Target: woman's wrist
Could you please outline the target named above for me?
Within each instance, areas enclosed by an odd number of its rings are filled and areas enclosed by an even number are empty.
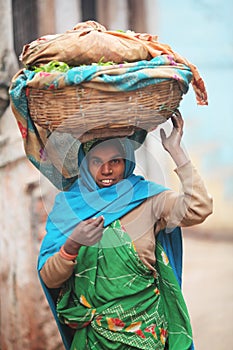
[[[78,254],[79,248],[80,250],[81,245],[70,238],[68,238],[64,245],[64,249],[67,254],[73,255]]]
[[[175,163],[177,167],[179,167],[188,162],[189,160],[186,154],[182,148],[180,146],[179,148],[175,148],[169,151],[169,153]]]
[[[59,253],[62,258],[69,261],[74,261],[76,258],[78,254],[79,253],[73,254],[67,253],[64,248],[64,244],[60,249]]]

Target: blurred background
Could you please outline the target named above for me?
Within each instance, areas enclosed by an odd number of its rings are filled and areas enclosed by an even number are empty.
[[[197,106],[194,94],[191,88],[179,106],[185,121],[183,145],[204,179],[208,190],[214,199],[214,212],[203,224],[184,230],[184,266],[183,289],[192,320],[196,350],[228,350],[233,342],[233,199],[233,135],[233,90],[231,82],[233,75],[233,27],[232,23],[233,1],[227,0],[223,3],[219,0],[65,0],[0,0],[0,191],[1,195],[0,206],[0,350],[55,350],[63,349],[61,340],[38,281],[36,269],[38,251],[43,237],[47,211],[46,205],[54,195],[54,189],[31,164],[25,156],[22,140],[16,122],[9,105],[8,89],[13,76],[21,67],[18,58],[24,45],[43,35],[63,32],[70,29],[79,22],[90,20],[96,20],[109,29],[118,30],[130,30],[158,35],[158,41],[164,43],[196,65],[205,82],[209,97],[209,106]],[[173,165],[161,148],[157,129],[147,137],[146,146],[155,152],[155,158],[161,165],[168,184],[172,187],[179,187],[172,173]],[[154,168],[150,161],[144,170],[149,178],[155,179]],[[169,129],[169,121],[164,128]],[[143,157],[139,151],[138,158]]]

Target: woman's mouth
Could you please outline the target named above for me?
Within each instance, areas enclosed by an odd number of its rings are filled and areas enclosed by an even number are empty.
[[[101,181],[100,179],[100,183],[103,185],[101,186],[111,186],[114,182],[114,180],[112,179],[103,179]]]

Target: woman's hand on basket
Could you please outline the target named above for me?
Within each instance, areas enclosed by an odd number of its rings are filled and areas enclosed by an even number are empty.
[[[88,219],[79,223],[73,231],[71,235],[69,236],[64,245],[64,250],[69,254],[77,254],[81,246],[91,246],[95,244],[101,240],[103,233],[104,227],[103,229],[104,219],[101,215],[100,217]]]
[[[162,144],[165,150],[170,154],[177,166],[180,166],[188,161],[188,159],[184,151],[181,146],[181,141],[183,134],[183,130],[184,122],[180,112],[177,109],[171,118],[171,119],[173,126],[172,130],[169,136],[167,136],[163,128],[160,131],[160,133]]]

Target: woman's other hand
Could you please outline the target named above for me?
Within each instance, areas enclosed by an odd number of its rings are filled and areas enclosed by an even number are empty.
[[[64,250],[69,254],[74,255],[72,254],[77,254],[80,247],[83,246],[91,246],[95,244],[101,240],[103,233],[104,227],[103,229],[104,219],[101,215],[100,217],[88,219],[84,221],[81,221],[76,227],[66,241],[64,245]]]
[[[165,150],[170,154],[177,166],[180,166],[184,164],[188,161],[188,158],[185,153],[182,147],[181,146],[181,141],[183,134],[183,130],[184,122],[180,112],[177,109],[171,118],[171,119],[173,126],[172,130],[169,136],[167,136],[163,128],[160,131],[160,133],[162,144]]]

